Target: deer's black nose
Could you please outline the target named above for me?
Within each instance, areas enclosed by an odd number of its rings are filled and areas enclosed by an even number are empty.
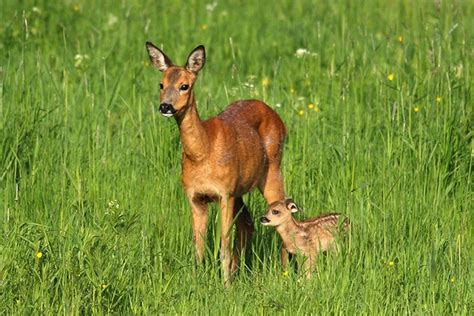
[[[260,218],[260,222],[263,224],[269,223],[271,221],[266,217],[264,216]]]
[[[165,116],[172,116],[176,111],[172,105],[173,104],[165,103],[161,103],[159,109],[161,114]]]

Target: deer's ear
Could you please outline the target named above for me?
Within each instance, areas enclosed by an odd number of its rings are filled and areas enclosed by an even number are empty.
[[[291,199],[286,199],[285,202],[287,209],[291,211],[293,213],[297,212],[298,210],[298,208],[294,201],[290,198]]]
[[[197,73],[201,70],[205,63],[206,59],[205,49],[203,45],[200,45],[194,49],[190,54],[188,57],[186,65],[186,69],[194,73]]]
[[[146,42],[146,48],[148,52],[150,60],[154,67],[158,69],[159,71],[163,72],[172,65],[172,63],[168,56],[167,56],[157,47],[152,43],[150,42]]]

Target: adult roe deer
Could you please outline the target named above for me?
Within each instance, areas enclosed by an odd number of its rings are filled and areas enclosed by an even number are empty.
[[[225,286],[230,285],[231,275],[231,264],[233,270],[243,249],[252,236],[254,229],[250,215],[241,196],[257,186],[269,204],[285,198],[283,180],[280,169],[284,141],[286,136],[286,129],[278,114],[263,102],[256,100],[243,100],[234,102],[224,111],[217,116],[204,121],[199,118],[193,91],[193,85],[206,60],[204,45],[200,45],[191,52],[184,67],[175,66],[161,50],[150,42],[146,42],[146,46],[151,62],[164,75],[160,84],[160,111],[163,116],[174,117],[178,125],[182,147],[182,183],[192,210],[193,234],[197,261],[202,263],[208,216],[207,207],[208,202],[219,202],[221,212],[221,246],[220,255]],[[231,263],[230,235],[234,216],[237,230],[236,243],[236,251]]]

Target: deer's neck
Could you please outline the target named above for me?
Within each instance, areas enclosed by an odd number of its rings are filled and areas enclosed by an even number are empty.
[[[209,144],[208,136],[197,111],[194,95],[193,93],[188,102],[185,112],[178,116],[176,118],[179,127],[181,143],[183,147],[183,151],[187,158],[193,161],[201,161],[207,156]]]
[[[295,243],[295,236],[297,232],[300,228],[297,224],[293,217],[290,218],[290,219],[276,227],[277,232],[279,233],[284,243],[289,246],[290,245],[294,245]]]

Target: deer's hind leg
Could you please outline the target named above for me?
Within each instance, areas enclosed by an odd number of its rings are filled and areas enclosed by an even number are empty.
[[[285,135],[285,129],[283,125],[279,126],[278,124],[274,125],[264,124],[259,130],[267,157],[267,164],[265,174],[259,185],[259,189],[264,196],[268,204],[285,198],[284,183],[281,169],[281,165]]]
[[[278,157],[276,157],[272,160],[269,159],[267,169],[263,178],[258,187],[261,192],[266,200],[268,204],[281,200],[285,199],[284,183],[283,178],[281,171],[281,155]]]
[[[234,206],[234,218],[236,225],[236,239],[235,250],[232,262],[232,271],[235,271],[239,264],[239,260],[243,254],[246,247],[250,242],[254,232],[254,228],[251,216],[246,206],[243,202],[242,196],[235,199]]]
[[[259,185],[259,189],[263,195],[268,204],[281,200],[285,199],[284,184],[283,179],[280,168],[280,163],[274,162],[269,164],[268,169],[265,176],[263,180]]]

